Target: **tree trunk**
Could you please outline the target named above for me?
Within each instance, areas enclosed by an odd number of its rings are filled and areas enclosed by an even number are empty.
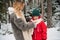
[[[1,28],[1,20],[0,22],[0,30]]]
[[[24,10],[24,14],[26,14],[26,4],[25,0],[22,1],[25,3]]]
[[[41,3],[42,13],[41,17],[42,15],[42,19],[44,16],[44,2],[43,4],[44,0],[41,0]]]
[[[51,1],[53,0],[47,0],[47,24],[48,28],[52,27],[52,2]]]

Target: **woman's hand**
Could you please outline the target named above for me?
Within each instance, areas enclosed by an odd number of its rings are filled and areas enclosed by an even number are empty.
[[[39,24],[40,23],[40,19],[36,20],[30,20],[36,24]]]
[[[31,20],[35,25],[35,29],[36,27],[38,23],[38,21],[36,20]]]
[[[35,22],[35,26],[40,23],[43,19],[41,18],[36,20],[31,20],[34,24]]]

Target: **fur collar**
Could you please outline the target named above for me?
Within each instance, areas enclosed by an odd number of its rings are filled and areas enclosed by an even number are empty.
[[[14,13],[14,8],[12,7],[8,7],[8,12],[11,16],[12,13]]]

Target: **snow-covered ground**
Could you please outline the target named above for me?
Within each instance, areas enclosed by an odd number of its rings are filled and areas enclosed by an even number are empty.
[[[60,31],[58,31],[56,30],[60,27],[55,27],[53,28],[48,28],[47,31],[47,40],[60,40]],[[15,40],[14,35],[12,34],[7,33],[4,35],[3,36],[0,32],[0,40]],[[2,33],[3,31],[0,30]],[[57,25],[58,25],[58,24],[57,23]],[[7,30],[8,30],[8,29],[7,28]],[[10,30],[11,30],[11,29],[10,28]]]
[[[2,23],[1,24],[0,34],[12,33],[13,33],[11,25],[11,23],[6,23],[8,24]]]
[[[47,40],[60,40],[60,31],[57,31],[57,28],[49,28],[51,29],[46,29],[48,30],[47,33]],[[15,40],[14,35],[13,34],[9,34],[3,35],[0,34],[0,40]]]
[[[0,40],[15,40],[15,36],[14,38],[13,34],[9,34],[11,35],[7,34],[5,35],[0,35]]]
[[[57,31],[58,28],[49,28],[51,29],[46,29],[48,30],[47,33],[47,40],[60,40],[60,31]]]

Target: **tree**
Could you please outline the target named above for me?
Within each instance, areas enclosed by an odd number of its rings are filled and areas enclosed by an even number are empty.
[[[3,22],[4,20],[5,24],[7,22],[6,17],[7,19],[6,14],[7,16],[6,9],[7,9],[6,6],[6,0],[0,0],[0,21]]]
[[[48,28],[52,27],[52,0],[47,0],[47,24]]]
[[[44,0],[41,0],[41,5],[42,15],[41,15],[43,19],[44,15],[44,2],[43,4]]]

